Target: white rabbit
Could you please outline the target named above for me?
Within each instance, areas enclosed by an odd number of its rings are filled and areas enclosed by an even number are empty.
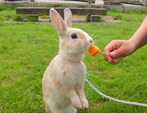
[[[84,54],[84,52],[90,48],[93,44],[93,40],[92,39],[88,34],[83,31],[79,29],[71,28],[72,26],[72,16],[71,12],[67,7],[64,11],[64,16],[65,20],[63,20],[56,10],[52,8],[51,7],[50,12],[51,22],[53,26],[58,33],[60,37],[59,52],[59,53],[51,62],[47,68],[44,74],[42,81],[43,97],[45,104],[47,113],[76,113],[78,109],[82,109],[87,110],[88,108],[88,102],[85,96],[84,91],[84,82],[86,74],[86,68],[83,62],[82,61]]]

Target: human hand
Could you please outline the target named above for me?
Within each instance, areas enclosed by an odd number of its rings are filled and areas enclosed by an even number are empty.
[[[131,55],[135,50],[134,44],[129,40],[114,40],[110,42],[104,49],[104,53],[109,54],[107,55],[103,54],[104,58],[104,60],[105,60],[112,64],[117,64],[119,63],[118,59],[121,58]]]

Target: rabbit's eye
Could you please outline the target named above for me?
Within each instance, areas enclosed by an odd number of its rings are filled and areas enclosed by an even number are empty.
[[[73,34],[71,35],[72,39],[76,39],[78,37],[77,34]]]

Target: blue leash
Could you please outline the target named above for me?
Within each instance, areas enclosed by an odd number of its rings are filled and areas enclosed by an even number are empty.
[[[139,103],[135,102],[131,102],[117,99],[113,98],[102,93],[97,89],[86,79],[85,80],[93,90],[94,90],[100,95],[104,98],[106,98],[117,102],[127,104],[134,105],[138,106],[147,107],[147,104]]]

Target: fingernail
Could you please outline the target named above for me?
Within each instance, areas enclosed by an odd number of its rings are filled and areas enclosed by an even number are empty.
[[[111,52],[110,55],[113,57],[115,57],[115,52]]]

